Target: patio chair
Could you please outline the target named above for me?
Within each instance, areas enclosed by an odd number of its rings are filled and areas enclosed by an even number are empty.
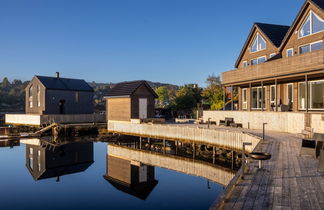
[[[231,123],[234,123],[234,118],[225,118],[225,126],[230,126]]]

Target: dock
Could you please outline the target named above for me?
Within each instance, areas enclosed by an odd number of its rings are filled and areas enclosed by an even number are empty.
[[[305,156],[299,156],[299,152],[301,147],[301,138],[291,134],[271,132],[267,134],[265,140],[256,147],[254,151],[263,152],[267,152],[272,154],[272,158],[264,163],[263,169],[257,169],[258,161],[252,161],[248,166],[247,171],[244,176],[244,180],[239,178],[227,187],[223,196],[216,201],[211,207],[211,209],[324,209],[324,172],[317,171],[318,161],[311,157]],[[255,131],[251,130],[250,133],[260,136],[263,134],[259,131]]]

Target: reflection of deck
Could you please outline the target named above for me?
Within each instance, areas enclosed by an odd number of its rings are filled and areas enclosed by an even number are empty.
[[[188,158],[179,157],[154,153],[140,150],[133,149],[116,145],[109,144],[107,151],[109,155],[117,156],[123,158],[131,160],[140,162],[144,164],[149,165],[165,168],[176,171],[191,175],[202,177],[207,179],[218,183],[225,186],[230,182],[235,175],[235,172],[229,169],[211,164],[212,163],[205,163],[201,161],[196,161],[192,159]]]

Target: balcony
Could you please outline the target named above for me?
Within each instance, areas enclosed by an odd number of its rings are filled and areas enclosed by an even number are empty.
[[[260,80],[265,80],[273,78],[277,78],[283,76],[301,73],[305,73],[316,70],[324,69],[324,49],[300,55],[296,55],[292,57],[278,59],[260,64],[243,68],[228,71],[222,73],[223,85],[239,84],[246,83],[251,81]]]

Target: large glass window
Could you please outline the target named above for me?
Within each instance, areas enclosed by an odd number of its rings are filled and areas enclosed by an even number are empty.
[[[299,31],[299,37],[304,37],[324,30],[324,21],[313,12],[311,10],[310,13],[301,27]]]
[[[270,106],[273,110],[275,106],[276,94],[276,87],[277,86],[273,85],[271,86],[270,87]]]
[[[266,60],[266,56],[261,56],[263,57],[259,57],[251,60],[251,66],[258,64],[264,63]]]
[[[259,57],[258,60],[258,64],[264,63],[266,61],[266,57],[264,55],[263,57]]]
[[[253,42],[252,43],[251,47],[250,52],[255,52],[260,51],[266,49],[266,42],[262,36],[258,33],[257,34]]]
[[[251,62],[251,66],[258,64],[257,61],[257,59],[252,59]]]
[[[293,84],[291,83],[289,84],[287,84],[287,102],[289,106],[289,109],[292,109],[293,105]]]
[[[245,110],[247,109],[247,89],[245,88],[246,89],[242,89],[242,109]]]
[[[302,54],[313,51],[319,50],[323,48],[323,41],[320,41],[312,43],[299,47],[299,53]]]
[[[320,81],[314,81],[310,82],[310,108],[313,109],[324,109],[324,80]]]
[[[263,108],[265,108],[265,88],[259,87],[254,87],[256,88],[252,88],[252,109],[261,109],[263,105]]]
[[[305,82],[301,82],[303,83],[299,83],[299,91],[298,89],[299,94],[298,101],[299,105],[299,109],[301,110],[305,110],[306,108],[306,87]]]

